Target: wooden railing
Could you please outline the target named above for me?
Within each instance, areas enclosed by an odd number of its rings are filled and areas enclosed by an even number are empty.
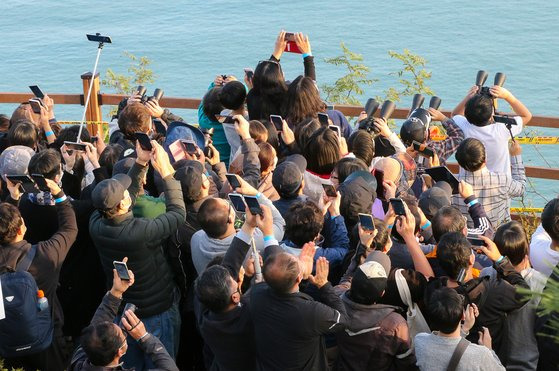
[[[118,105],[125,95],[117,94],[105,94],[100,92],[99,77],[97,73],[93,81],[92,95],[86,115],[86,121],[102,121],[102,106],[114,105]],[[86,73],[81,76],[83,83],[83,88],[84,94],[68,94],[50,93],[49,95],[57,105],[63,104],[84,105],[84,96],[87,92],[91,83],[91,73]],[[201,100],[197,98],[163,97],[160,103],[163,107],[169,108],[190,109],[197,109]],[[529,166],[525,168],[527,177],[557,180],[559,179],[559,169],[554,168],[534,167]],[[531,121],[526,125],[531,126],[554,128],[559,129],[559,117],[541,116],[533,116]],[[0,103],[19,103],[24,102],[33,97],[32,93],[0,92]],[[335,105],[335,109],[340,111],[347,116],[358,116],[363,109],[361,106],[339,105]],[[392,118],[399,119],[405,119],[408,113],[408,109],[395,109]],[[87,125],[91,133],[102,133],[103,129],[101,125]],[[458,172],[458,164],[452,163],[447,165],[454,172]],[[441,110],[445,115],[450,116],[450,111]]]

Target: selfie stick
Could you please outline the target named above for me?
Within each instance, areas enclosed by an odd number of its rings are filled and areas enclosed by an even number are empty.
[[[92,80],[89,87],[87,96],[86,97],[84,109],[82,117],[80,124],[79,130],[76,141],[79,143],[81,142],[81,134],[83,129],[83,125],[85,121],[86,115],[87,110],[93,86],[93,80],[95,77],[102,48],[103,48],[105,40],[101,38],[98,40],[90,39],[88,34],[88,38],[91,41],[98,41],[98,49],[92,75]],[[96,32],[96,36],[100,36],[100,34]],[[111,42],[109,37],[108,42]]]
[[[261,271],[259,255],[255,245],[254,239],[252,238],[251,237],[251,241],[252,247],[254,260],[255,276],[255,283],[258,283],[263,281],[262,271]]]

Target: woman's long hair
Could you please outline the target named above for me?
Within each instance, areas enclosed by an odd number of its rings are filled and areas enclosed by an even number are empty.
[[[255,70],[252,82],[253,86],[250,95],[259,97],[260,107],[260,117],[257,119],[269,119],[269,114],[274,114],[281,115],[281,110],[285,101],[288,89],[284,79],[280,64],[276,62],[267,60],[259,63]]]
[[[295,126],[302,121],[309,118],[317,118],[317,113],[321,111],[324,105],[320,97],[319,92],[313,80],[309,77],[299,76],[289,85],[286,102],[284,108],[284,116],[289,123]]]

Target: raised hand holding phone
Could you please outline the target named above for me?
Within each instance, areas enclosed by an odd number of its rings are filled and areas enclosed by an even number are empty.
[[[134,275],[132,271],[127,269],[127,264],[128,258],[124,257],[122,261],[117,263],[123,263],[127,270],[126,274],[128,278],[127,280],[123,280],[118,272],[116,266],[113,270],[113,284],[111,290],[111,294],[116,297],[120,298],[125,291],[131,286],[133,285],[134,281]]]
[[[286,33],[286,31],[282,30],[281,30],[277,38],[276,38],[274,50],[272,54],[277,60],[280,60],[283,53],[285,49],[287,44],[287,40],[285,39]]]

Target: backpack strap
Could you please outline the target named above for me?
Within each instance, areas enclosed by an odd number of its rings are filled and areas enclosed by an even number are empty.
[[[464,338],[461,338],[454,351],[450,360],[449,364],[447,368],[447,371],[455,371],[464,353],[468,346],[469,346],[470,342]]]
[[[413,303],[409,287],[405,278],[402,273],[403,269],[397,269],[395,272],[395,278],[398,291],[401,299],[404,304],[409,308],[413,307]]]
[[[28,271],[36,254],[37,250],[37,245],[32,245],[30,250],[27,253],[23,259],[17,264],[16,268],[16,272],[21,272]]]

